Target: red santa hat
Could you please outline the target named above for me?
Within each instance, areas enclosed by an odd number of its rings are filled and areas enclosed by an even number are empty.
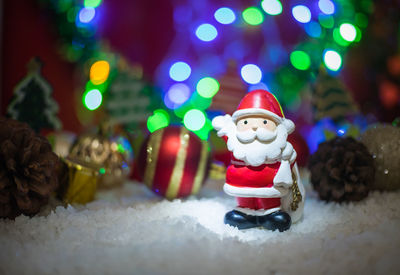
[[[283,124],[289,133],[293,132],[295,127],[294,123],[290,120],[285,118],[281,107],[279,103],[273,94],[265,90],[255,90],[248,93],[242,100],[239,104],[237,110],[233,113],[232,118],[235,123],[236,123],[238,119],[245,116],[258,115],[265,115],[273,120],[276,124]]]

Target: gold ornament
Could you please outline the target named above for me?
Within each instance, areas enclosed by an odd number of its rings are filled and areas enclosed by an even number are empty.
[[[103,123],[100,127],[99,133],[95,134],[86,133],[80,136],[73,145],[69,154],[68,158],[83,164],[98,168],[99,173],[98,184],[98,188],[109,188],[121,185],[126,180],[130,173],[130,169],[133,156],[132,150],[129,142],[125,137],[111,135],[111,128],[107,123]]]
[[[369,152],[373,157],[375,165],[375,180],[371,188],[379,190],[393,190],[400,189],[400,128],[392,126],[388,124],[378,124],[372,126],[361,135],[361,141],[367,148]]]

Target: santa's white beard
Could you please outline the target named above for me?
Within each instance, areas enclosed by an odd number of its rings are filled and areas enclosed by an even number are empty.
[[[226,136],[228,137],[227,144],[228,148],[236,159],[244,161],[247,165],[258,166],[267,163],[273,163],[282,159],[282,151],[294,150],[292,146],[288,146],[287,138],[288,134],[284,125],[279,124],[274,132],[262,128],[258,128],[257,131],[249,130],[242,132],[236,131],[236,126],[233,122]],[[292,152],[285,152],[285,156],[287,153],[292,154]]]

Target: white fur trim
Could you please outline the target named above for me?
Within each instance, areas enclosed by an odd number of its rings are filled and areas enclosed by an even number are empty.
[[[232,120],[236,123],[239,118],[243,116],[259,114],[262,114],[270,117],[278,124],[283,124],[287,130],[289,134],[293,132],[295,128],[295,127],[294,123],[290,120],[283,117],[281,117],[274,113],[270,111],[264,109],[258,108],[250,108],[246,109],[243,109],[235,111],[232,116]]]
[[[288,189],[286,189],[282,187],[264,187],[260,188],[244,187],[238,187],[225,183],[223,189],[226,194],[237,197],[248,197],[269,198],[279,198],[283,197],[288,193]]]
[[[273,180],[274,186],[282,186],[286,188],[289,188],[293,183],[291,170],[289,161],[287,160],[282,160],[279,167],[278,171]]]
[[[245,214],[253,216],[262,216],[270,214],[279,210],[281,210],[281,207],[277,207],[269,209],[262,209],[256,210],[248,208],[237,207],[234,209]]]
[[[281,123],[284,118],[283,118],[272,112],[261,108],[249,108],[245,109],[241,109],[234,112],[232,116],[233,121],[236,123],[239,118],[243,116],[251,115],[260,114],[266,115],[272,118],[273,118],[274,121],[278,123]]]

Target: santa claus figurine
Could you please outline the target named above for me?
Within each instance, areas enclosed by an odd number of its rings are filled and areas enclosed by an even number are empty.
[[[224,190],[228,195],[237,197],[237,207],[225,215],[224,223],[242,229],[261,227],[271,230],[285,231],[289,229],[291,224],[301,219],[304,205],[305,191],[300,179],[296,161],[296,152],[291,144],[287,140],[288,135],[293,132],[295,127],[292,121],[285,118],[279,103],[272,93],[264,90],[254,90],[245,96],[232,116],[228,115],[215,117],[212,122],[213,127],[217,130],[217,134],[225,139],[228,149],[232,154],[231,164],[227,167],[226,180]]]

